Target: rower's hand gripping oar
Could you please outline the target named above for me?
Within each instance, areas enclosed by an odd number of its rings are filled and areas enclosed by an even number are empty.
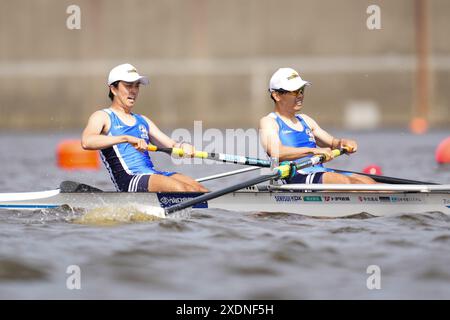
[[[270,161],[261,159],[242,156],[226,154],[222,153],[210,153],[203,151],[196,151],[193,155],[194,158],[208,159],[212,160],[245,165],[249,165],[261,167],[265,167],[269,168],[271,165]],[[179,157],[182,157],[186,154],[182,148],[160,148],[153,145],[148,145],[148,151],[157,151],[166,153],[170,155],[175,155]]]
[[[321,163],[325,161],[325,155],[316,155],[302,162],[293,164],[292,163],[281,165],[273,169],[273,173],[260,176],[238,184],[200,196],[187,201],[182,202],[164,209],[165,208],[154,208],[160,210],[159,212],[155,212],[155,215],[162,216],[170,214],[193,206],[200,203],[214,199],[226,194],[274,179],[278,179],[290,177],[292,170],[298,170]],[[334,158],[345,153],[345,150],[340,150],[336,149],[332,151]]]

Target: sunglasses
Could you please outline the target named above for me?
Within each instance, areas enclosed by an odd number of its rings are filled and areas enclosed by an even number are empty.
[[[303,87],[300,88],[294,91],[289,91],[282,89],[275,90],[278,92],[282,94],[289,94],[295,96],[299,96],[297,95],[302,94],[303,96],[305,89],[304,85]]]

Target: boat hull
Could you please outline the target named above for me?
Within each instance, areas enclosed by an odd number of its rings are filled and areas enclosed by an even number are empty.
[[[281,212],[316,217],[343,217],[363,213],[367,213],[374,216],[386,216],[407,213],[441,212],[450,215],[450,194],[446,192],[425,193],[419,192],[315,192],[279,191],[242,191],[234,192],[195,206],[194,210],[207,208],[251,212]],[[198,193],[126,193],[110,192],[76,193],[62,193],[57,189],[43,192],[11,194],[1,194],[0,199],[0,209],[37,210],[41,209],[56,208],[66,205],[76,208],[92,209],[107,206],[139,205],[144,206],[168,207],[177,203],[191,199],[199,195]]]

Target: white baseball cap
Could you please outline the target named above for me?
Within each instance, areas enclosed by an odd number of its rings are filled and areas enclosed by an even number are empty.
[[[294,91],[306,85],[307,86],[311,85],[311,83],[302,79],[298,73],[298,72],[291,68],[279,68],[272,76],[270,80],[269,87],[269,91],[271,92],[282,89],[288,91]]]
[[[149,80],[148,77],[139,75],[136,69],[133,65],[126,63],[127,64],[122,64],[115,67],[110,71],[108,79],[108,86],[117,81],[119,81],[134,82],[139,80],[141,84],[145,85],[149,84]]]

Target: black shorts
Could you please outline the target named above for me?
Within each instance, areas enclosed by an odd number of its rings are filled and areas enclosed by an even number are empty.
[[[284,181],[288,184],[322,184],[323,182],[323,174],[326,172],[310,172],[312,173],[304,174],[298,173],[293,176],[293,177],[288,179],[284,179]]]
[[[113,181],[116,187],[117,191],[124,192],[148,192],[149,181],[151,174],[158,174],[166,176],[171,176],[177,173],[175,172],[171,172],[152,170],[155,172],[151,173],[130,175],[126,173],[116,175],[114,178],[115,181]]]

